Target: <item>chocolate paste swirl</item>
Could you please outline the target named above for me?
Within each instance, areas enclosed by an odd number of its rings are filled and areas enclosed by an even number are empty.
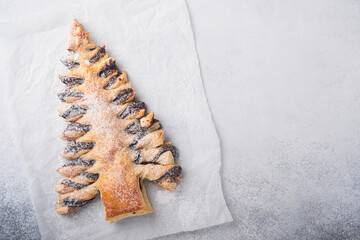
[[[79,85],[83,83],[85,81],[84,78],[71,76],[61,76],[60,79],[62,82],[63,83],[67,85]]]
[[[82,150],[91,149],[95,146],[95,143],[93,142],[82,142],[70,141],[68,145],[65,148],[64,152],[67,153],[71,152],[72,153],[76,153]]]
[[[130,102],[120,114],[119,113],[119,118],[123,119],[133,114],[134,114],[142,109],[145,109],[145,104],[146,103],[138,101],[140,102]]]
[[[65,90],[59,93],[58,94],[59,99],[63,102],[67,102],[65,100],[65,98],[70,97],[78,98],[82,98],[84,97],[84,93],[75,91],[75,90],[68,88],[65,89]]]
[[[119,92],[118,94],[112,101],[113,104],[117,104],[117,105],[121,104],[125,102],[129,99],[135,94],[133,89],[131,88],[127,88],[129,89],[124,89]]]
[[[87,166],[89,167],[94,165],[96,161],[91,159],[87,159],[79,158],[75,160],[72,160],[68,159],[68,160],[63,166],[63,167],[72,166]]]
[[[105,47],[100,47],[95,56],[89,60],[90,63],[94,63],[98,61],[105,53]]]
[[[68,109],[61,114],[60,116],[66,119],[70,119],[78,116],[81,115],[85,114],[87,111],[87,109],[76,104],[74,105],[73,105]]]
[[[102,67],[102,68],[99,73],[99,76],[103,78],[106,78],[117,71],[117,68],[115,64],[115,61],[110,61],[109,63]]]
[[[80,189],[85,187],[85,185],[78,183],[72,181],[68,179],[65,179],[60,183],[69,187],[71,187],[76,189]]]
[[[65,58],[64,58],[60,60],[69,70],[71,70],[79,66],[80,65],[79,62],[69,59]]]

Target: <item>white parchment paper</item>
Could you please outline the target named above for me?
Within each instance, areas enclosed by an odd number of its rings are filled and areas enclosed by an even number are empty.
[[[15,148],[23,158],[13,161],[23,161],[28,175],[32,200],[43,239],[145,239],[182,231],[188,231],[223,223],[232,220],[223,197],[219,172],[220,168],[220,147],[205,97],[189,18],[185,2],[181,0],[113,1],[64,1],[52,2],[34,1],[26,3],[9,2],[3,3],[0,12],[0,74],[1,78],[0,105],[4,120],[3,124],[15,137]],[[60,176],[55,171],[62,163],[58,156],[64,145],[57,137],[64,123],[55,110],[60,105],[56,95],[63,87],[57,75],[68,70],[58,61],[65,53],[72,17],[77,18],[98,45],[105,44],[109,55],[115,58],[120,69],[127,70],[129,78],[136,90],[138,98],[146,103],[148,111],[154,111],[167,133],[167,137],[180,151],[178,162],[183,168],[183,178],[177,190],[171,193],[151,184],[147,185],[149,198],[155,213],[138,217],[125,219],[112,224],[106,222],[100,198],[69,216],[60,216],[55,211],[55,204],[59,196],[54,189]]]

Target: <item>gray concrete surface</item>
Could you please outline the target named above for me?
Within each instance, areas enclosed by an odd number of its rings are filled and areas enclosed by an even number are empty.
[[[235,221],[211,228],[166,236],[158,239],[360,239],[360,190],[360,111],[360,2],[353,0],[282,1],[188,0],[188,5],[200,61],[204,84],[218,134],[221,141],[223,164],[221,172],[225,197]],[[27,190],[26,176],[22,172],[15,153],[11,153],[11,139],[5,129],[0,129],[0,157],[1,161],[0,176],[1,239],[39,239],[39,233]],[[6,190],[16,188],[18,193]]]

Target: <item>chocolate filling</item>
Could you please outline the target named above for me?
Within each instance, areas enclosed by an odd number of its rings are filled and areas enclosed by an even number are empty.
[[[94,63],[98,61],[105,53],[105,49],[104,47],[100,47],[98,51],[95,56],[90,59],[89,61],[90,63]]]
[[[113,104],[117,104],[117,105],[125,102],[129,99],[134,95],[134,92],[132,88],[127,88],[129,89],[124,89],[119,92],[119,93],[112,101]]]
[[[181,175],[182,171],[182,170],[181,166],[174,166],[174,167],[168,170],[163,176],[158,179],[152,182],[156,183],[160,182],[163,178],[167,178],[167,177],[171,178],[175,178]]]
[[[64,152],[66,153],[73,152],[71,153],[76,153],[80,151],[80,150],[91,149],[95,146],[95,143],[93,142],[80,142],[70,141],[68,145],[65,148]]]
[[[104,89],[108,90],[116,81],[117,79],[120,75],[120,73],[118,73],[118,74],[110,78],[104,87]]]
[[[172,151],[171,152],[175,159],[176,158],[177,158],[179,154],[177,148],[174,146],[170,144],[166,144],[162,146],[159,151],[151,162],[144,162],[140,164],[150,164],[148,163],[154,164],[158,164],[157,161],[162,154],[168,151]],[[135,155],[132,163],[139,164],[141,159],[141,154],[142,148],[135,153]]]
[[[115,61],[110,61],[109,63],[102,67],[102,68],[99,73],[99,76],[103,78],[107,78],[109,76],[113,73],[117,71],[117,68],[115,64]]]
[[[84,171],[80,173],[80,175],[85,177],[86,178],[90,180],[94,180],[95,181],[99,178],[99,174],[97,173],[90,172]]]
[[[67,85],[79,85],[83,83],[85,81],[84,78],[69,76],[61,76],[60,79],[62,82],[63,83]]]
[[[93,198],[89,200],[81,200],[71,197],[67,197],[69,198],[64,198],[63,201],[64,205],[69,207],[69,210],[71,210],[77,207],[80,207],[85,205],[92,201],[95,198]]]
[[[130,134],[134,134],[141,131],[145,131],[149,129],[153,124],[159,122],[158,120],[154,119],[152,121],[150,125],[151,126],[146,127],[142,127],[139,119],[136,119],[136,120],[127,126],[124,130],[125,132]],[[162,128],[161,123],[159,129],[161,129]]]
[[[88,110],[78,105],[74,105],[72,106],[61,114],[60,116],[66,119],[70,119],[77,116],[85,114],[87,111]]]
[[[76,52],[74,50],[68,49],[67,50],[71,56],[72,55]]]
[[[141,120],[137,119],[136,120],[127,126],[124,131],[127,133],[131,134],[135,134],[137,132],[141,131],[141,126],[140,121]]]
[[[142,189],[142,182],[140,178],[139,179],[139,187],[141,191]]]
[[[157,129],[160,130],[164,128],[162,126],[160,122],[160,127]],[[154,119],[154,123],[157,122],[159,122],[159,120]]]
[[[131,149],[134,149],[140,139],[147,135],[147,132],[145,131],[141,132],[136,133],[135,137],[134,138],[131,142],[128,147]]]
[[[125,108],[119,115],[119,118],[123,119],[130,115],[134,114],[142,109],[146,108],[145,107],[145,104],[146,103],[138,101],[140,102],[130,102]]]
[[[155,123],[159,122],[159,120],[155,119],[153,119],[149,127],[143,127],[141,128],[147,130],[147,129],[152,127]],[[162,125],[159,123],[160,126],[159,127],[157,130],[162,129]]]
[[[133,160],[133,163],[138,164],[139,164],[141,157],[141,153],[142,149],[138,150],[140,151],[137,151]]]
[[[79,62],[74,61],[69,59],[64,58],[64,59],[59,60],[70,70],[79,66],[80,65]]]
[[[179,154],[177,148],[174,146],[170,144],[166,144],[162,146],[157,154],[152,161],[152,162],[156,162],[162,154],[168,151],[172,151],[171,152],[174,158],[177,158]]]
[[[83,98],[84,94],[85,93],[75,91],[72,89],[66,88],[65,90],[59,93],[58,94],[59,99],[63,102],[67,102],[65,100],[65,98],[69,97],[82,98]]]
[[[63,167],[72,166],[90,166],[94,165],[96,161],[91,159],[85,159],[79,158],[75,160],[68,160],[68,162],[66,162],[63,166]]]
[[[69,187],[71,187],[76,189],[80,189],[85,187],[85,185],[78,183],[72,181],[68,179],[65,179],[60,183]]]
[[[65,132],[70,131],[83,132],[87,132],[91,130],[91,125],[87,124],[84,124],[76,122],[73,122],[69,123],[64,131]]]

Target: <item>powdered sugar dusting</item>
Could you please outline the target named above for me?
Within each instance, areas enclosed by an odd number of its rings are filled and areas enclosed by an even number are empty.
[[[72,55],[74,60],[77,61],[79,60],[79,56],[81,56],[77,53],[76,53]]]

